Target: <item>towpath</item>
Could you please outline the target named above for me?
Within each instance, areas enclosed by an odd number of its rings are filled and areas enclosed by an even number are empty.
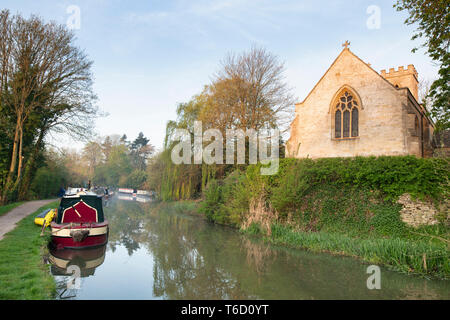
[[[0,240],[2,240],[5,234],[14,229],[17,222],[18,222],[25,217],[31,214],[37,210],[41,207],[47,204],[57,200],[58,199],[52,199],[48,200],[42,200],[30,201],[23,204],[13,209],[4,215],[0,216]]]

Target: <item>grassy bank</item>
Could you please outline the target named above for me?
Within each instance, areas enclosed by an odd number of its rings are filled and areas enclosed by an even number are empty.
[[[370,263],[387,266],[394,270],[407,273],[413,272],[417,274],[432,275],[438,278],[449,279],[450,271],[449,255],[447,247],[436,244],[430,244],[429,242],[403,239],[399,238],[357,238],[348,236],[343,234],[323,232],[308,232],[300,231],[288,226],[280,224],[273,224],[271,230],[271,235],[264,235],[271,243],[286,245],[292,247],[305,249],[316,252],[326,252],[341,255],[351,256]],[[243,232],[255,234],[260,233],[257,226],[253,226]]]
[[[448,212],[437,212],[438,224],[413,228],[403,222],[400,215],[401,205],[397,203],[398,197],[406,192],[417,198],[438,204],[448,197],[450,168],[448,159],[420,159],[413,157],[370,157],[372,158],[302,160],[292,159],[281,159],[278,174],[270,176],[260,176],[260,165],[249,166],[245,171],[235,171],[223,180],[210,182],[199,210],[210,220],[217,223],[231,225],[251,233],[264,234],[271,242],[317,251],[322,251],[358,257],[368,262],[387,265],[400,271],[431,275],[443,278],[450,278]]]
[[[46,237],[40,237],[40,227],[34,224],[34,217],[44,209],[57,207],[59,202],[54,202],[42,207],[32,214],[20,221],[15,229],[5,235],[4,239],[0,241],[0,299],[52,299],[56,291],[53,277],[49,274],[48,267],[43,263],[42,256],[46,249],[46,245],[49,239]]]
[[[1,216],[7,213],[13,209],[24,203],[25,202],[14,202],[16,203],[12,203],[2,206],[0,206],[0,216]]]

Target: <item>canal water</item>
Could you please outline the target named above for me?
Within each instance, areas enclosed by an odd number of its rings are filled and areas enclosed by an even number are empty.
[[[367,273],[368,265],[352,258],[313,253],[302,250],[267,244],[259,238],[244,235],[233,229],[208,223],[200,217],[179,212],[172,207],[159,203],[137,201],[132,199],[122,200],[115,197],[104,207],[105,215],[110,223],[109,243],[104,247],[88,250],[50,252],[51,271],[57,281],[58,293],[57,299],[450,299],[450,281],[429,280],[416,276],[406,275],[381,268],[381,289],[367,289],[367,279],[372,275]],[[81,277],[75,281],[67,274],[74,272],[74,265],[79,267]]]

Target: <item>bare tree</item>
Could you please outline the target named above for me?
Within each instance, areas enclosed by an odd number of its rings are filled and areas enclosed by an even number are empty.
[[[282,132],[286,132],[292,119],[294,100],[289,87],[284,80],[284,64],[275,56],[264,49],[253,47],[249,52],[245,52],[239,55],[229,54],[222,63],[222,69],[215,75],[214,80],[209,89],[212,98],[210,102],[214,110],[209,112],[209,116],[216,117],[221,116],[222,120],[240,129],[253,129],[258,130],[266,128],[279,128]]]
[[[431,86],[431,82],[425,79],[420,79],[419,82],[418,86],[419,100],[420,104],[422,104],[426,109],[430,108],[432,104],[432,100],[430,96],[429,95],[430,88]]]
[[[8,80],[8,72],[10,68],[11,58],[11,50],[12,46],[11,35],[11,26],[12,26],[10,14],[8,10],[4,10],[0,12],[0,73],[1,71],[0,80],[0,105],[4,105],[4,97],[3,93],[7,86]]]
[[[99,111],[93,103],[96,97],[92,90],[91,62],[82,51],[73,45],[74,35],[66,27],[53,22],[45,23],[37,16],[31,16],[28,20],[19,15],[9,18],[9,11],[2,11],[0,18],[0,24],[1,41],[0,49],[2,91],[1,92],[1,102],[10,105],[16,120],[10,166],[5,189],[6,192],[11,186],[15,171],[17,166],[16,186],[20,182],[23,164],[23,135],[24,125],[32,113],[40,115],[39,133],[36,145],[38,147],[47,133],[51,130],[58,132],[64,131],[75,137],[84,137],[93,124],[93,120]]]

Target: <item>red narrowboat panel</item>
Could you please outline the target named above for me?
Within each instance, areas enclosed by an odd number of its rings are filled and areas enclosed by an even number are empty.
[[[73,206],[68,208],[63,211],[62,216],[62,223],[66,223],[97,222],[98,220],[97,210],[91,207],[84,202],[80,201]]]

